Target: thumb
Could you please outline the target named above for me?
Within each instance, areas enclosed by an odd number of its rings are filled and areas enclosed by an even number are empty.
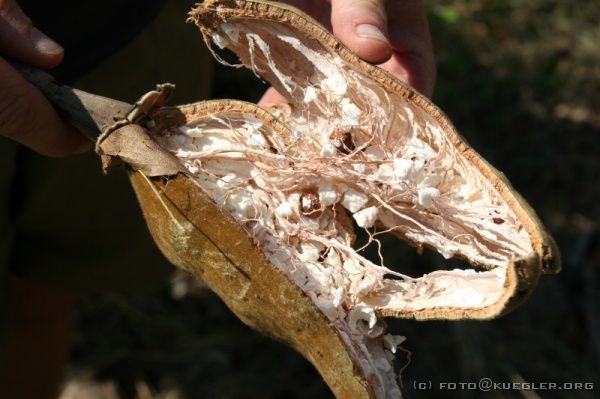
[[[332,0],[332,11],[331,20],[334,34],[351,50],[366,61],[377,64],[387,61],[392,56],[392,49],[387,36],[387,18],[383,0]]]
[[[13,58],[20,61],[37,67],[46,69],[56,66],[62,61],[63,55],[63,48],[32,25],[31,21],[24,13],[18,5],[15,0],[0,0],[0,54]]]
[[[16,141],[44,155],[51,156],[64,156],[82,152],[91,147],[91,141],[61,119],[44,96],[7,63],[0,56],[0,135]]]

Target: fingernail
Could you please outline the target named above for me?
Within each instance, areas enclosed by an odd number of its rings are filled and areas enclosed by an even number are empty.
[[[387,38],[379,28],[373,25],[367,24],[361,24],[356,26],[356,33],[359,37],[378,40],[388,43],[389,42]]]
[[[32,27],[30,35],[30,39],[35,48],[42,53],[49,55],[54,55],[59,54],[63,52],[63,48],[36,28]]]

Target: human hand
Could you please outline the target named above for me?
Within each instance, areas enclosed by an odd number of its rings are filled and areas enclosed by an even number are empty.
[[[26,16],[14,0],[0,0],[0,134],[16,141],[44,155],[53,156],[63,156],[83,152],[91,147],[91,141],[62,120],[44,96],[5,61],[4,56],[44,69],[54,67],[62,61],[64,49],[33,26],[30,19]]]
[[[432,95],[435,82],[435,63],[428,23],[423,0],[286,0],[285,3],[295,6],[307,13],[333,32],[342,43],[364,60],[376,64],[415,88],[428,97]],[[260,101],[260,105],[270,105],[287,101],[273,88],[269,88]]]

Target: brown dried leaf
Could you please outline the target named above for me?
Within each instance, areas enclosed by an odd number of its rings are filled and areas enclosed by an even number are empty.
[[[108,135],[99,143],[98,147],[99,153],[102,157],[103,161],[103,170],[106,173],[117,164],[117,160],[130,166],[130,167],[143,173],[147,176],[169,176],[185,171],[180,162],[174,155],[165,150],[160,146],[150,137],[145,129],[138,125],[132,124],[128,124],[116,130]]]

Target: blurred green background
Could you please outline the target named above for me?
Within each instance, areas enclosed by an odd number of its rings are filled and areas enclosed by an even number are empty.
[[[493,398],[600,398],[600,90],[600,1],[505,0],[475,1],[458,0],[427,3],[438,65],[438,78],[434,101],[442,108],[475,149],[507,176],[519,192],[530,202],[555,237],[563,254],[563,272],[557,276],[544,276],[528,302],[504,318],[487,322],[465,321],[458,322],[394,320],[389,323],[392,330],[407,337],[404,347],[412,353],[411,362],[402,374],[407,398],[457,397],[478,398],[484,394],[477,391],[414,391],[413,382],[469,382],[488,377],[498,382],[595,382],[597,392],[495,391],[483,396]],[[84,298],[80,303],[68,384],[62,398],[328,398],[332,396],[312,367],[293,351],[244,327],[208,290],[189,285],[178,276],[159,293],[127,296],[110,294]],[[256,101],[265,88],[251,72],[216,66],[215,98],[237,98]],[[411,275],[443,267],[441,258],[433,254],[417,255],[414,250],[398,242],[388,255],[391,263],[401,262]],[[192,291],[178,300],[173,292]],[[407,361],[401,357],[397,362],[399,368]]]

